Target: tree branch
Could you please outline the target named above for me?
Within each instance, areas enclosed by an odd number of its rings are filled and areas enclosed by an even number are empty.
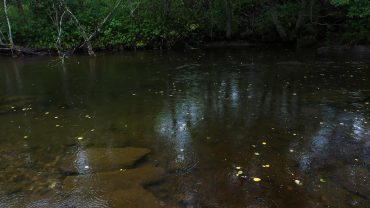
[[[84,40],[84,45],[86,44],[88,50],[88,54],[91,56],[95,56],[95,54],[93,50],[92,45],[88,36],[86,32],[84,27],[82,26],[80,22],[77,18],[71,11],[67,5],[65,4],[64,0],[61,0],[61,2],[63,6],[67,13],[69,13],[70,16],[73,20],[81,33],[82,36]]]
[[[6,40],[6,39],[1,30],[0,31],[0,45],[4,45]]]
[[[84,42],[79,44],[78,46],[73,49],[73,52],[82,47],[86,44],[87,44],[101,32],[101,30],[111,18],[116,9],[119,7],[122,2],[122,0],[118,0],[114,7],[112,9],[103,20],[96,28],[93,33],[92,32]]]
[[[14,44],[12,34],[12,30],[10,21],[8,16],[7,7],[7,1],[5,0],[3,1],[4,5],[4,9],[5,17],[7,22],[8,28],[8,35],[9,43],[12,49],[13,47],[14,49]]]

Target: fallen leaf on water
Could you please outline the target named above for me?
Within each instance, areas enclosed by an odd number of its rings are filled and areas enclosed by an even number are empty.
[[[261,179],[257,177],[253,177],[253,181],[255,182],[259,182],[263,179]]]
[[[236,176],[239,176],[243,174],[243,171],[238,171],[236,174]]]
[[[294,180],[295,183],[300,186],[304,184],[299,180],[295,179],[297,180]]]

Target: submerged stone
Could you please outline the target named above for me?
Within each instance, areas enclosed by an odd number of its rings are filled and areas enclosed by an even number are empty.
[[[133,166],[136,162],[144,157],[151,152],[149,149],[145,148],[125,147],[127,148],[91,148],[84,150],[78,151],[75,155],[65,158],[62,163],[61,168],[62,171],[68,173],[79,173],[81,174],[97,172],[117,170],[127,168]]]
[[[338,180],[337,184],[340,184],[344,189],[353,194],[361,197],[367,200],[370,200],[370,193],[369,189],[370,185],[370,170],[367,169],[362,167],[350,167],[350,166],[345,168],[338,171],[337,172],[335,176]]]
[[[153,208],[162,207],[160,202],[153,194],[141,187],[137,187],[133,188],[124,190],[120,190],[107,193],[103,195],[103,198],[107,199],[109,206],[109,207],[116,208],[126,207],[129,208],[149,208],[147,207]]]
[[[21,205],[16,207],[39,208],[57,208],[88,207],[111,208],[152,208],[163,207],[158,199],[151,193],[140,186],[137,186],[132,188],[123,190],[112,190],[111,192],[103,193],[97,195],[93,193],[88,193],[76,192],[68,194],[53,193],[52,195],[35,196],[30,199],[25,203],[27,205]]]
[[[78,193],[74,197],[81,198],[75,201],[82,201],[86,200],[89,201],[96,196],[107,203],[111,207],[133,207],[138,208],[143,207],[160,207],[160,201],[150,192],[144,189],[145,186],[158,182],[164,178],[165,171],[161,168],[152,165],[148,165],[139,168],[91,174],[87,175],[69,176],[63,181],[63,191],[70,193]],[[77,195],[81,194],[81,196]]]
[[[159,181],[163,178],[165,173],[163,168],[155,167],[152,165],[148,165],[143,167],[133,169],[121,170],[91,174],[82,175],[74,176],[69,176],[64,180],[63,185],[63,190],[82,190],[86,189],[86,191],[92,188],[95,190],[107,191],[127,189],[136,186],[145,186]]]

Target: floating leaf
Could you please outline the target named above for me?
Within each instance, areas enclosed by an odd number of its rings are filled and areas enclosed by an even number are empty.
[[[294,180],[295,183],[300,186],[304,184],[299,180],[295,179],[297,180]]]
[[[253,177],[253,181],[255,182],[259,182],[263,179],[257,177]]]

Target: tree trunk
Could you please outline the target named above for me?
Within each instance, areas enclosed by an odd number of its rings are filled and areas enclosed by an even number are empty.
[[[56,13],[57,28],[58,34],[57,40],[56,43],[57,41],[57,46],[58,54],[63,64],[64,62],[65,54],[62,48],[62,33],[63,29],[62,31],[63,18],[65,14],[65,12],[64,11],[60,17],[58,17],[58,13]]]
[[[109,20],[110,20],[115,10],[119,7],[122,2],[122,0],[118,0],[115,6],[114,7],[103,20],[98,26],[95,31],[91,34],[90,35],[88,39],[90,40],[92,39],[99,34],[102,28],[108,21]]]
[[[303,26],[306,12],[306,10],[308,6],[308,2],[305,0],[301,0],[300,7],[298,12],[296,24],[295,29],[296,31],[300,31],[298,30]]]
[[[87,48],[89,56],[95,56],[95,54],[93,50],[91,42],[86,32],[84,27],[82,26],[80,22],[77,18],[71,11],[67,5],[65,4],[64,0],[61,0],[61,4],[62,3],[64,8],[69,14],[75,23],[81,33],[82,36],[84,40],[84,45],[85,43]]]
[[[225,0],[225,4],[226,20],[226,38],[229,39],[231,38],[232,34],[232,11],[231,4],[230,0]]]
[[[172,4],[172,0],[165,0],[164,3],[163,18],[166,18],[170,10]]]
[[[279,19],[278,11],[274,5],[271,5],[270,7],[270,11],[272,18],[272,20],[279,35],[281,39],[286,41],[288,38],[287,34]]]
[[[116,4],[113,8],[103,20],[96,28],[94,32],[89,35],[87,39],[89,42],[99,34],[101,30],[105,25],[111,18],[115,10],[119,7],[122,2],[122,0],[118,0]],[[73,49],[72,53],[77,49],[83,46],[86,42],[86,39],[85,42],[80,44],[75,48]]]
[[[7,9],[7,2],[8,1],[4,0],[4,9],[5,17],[7,22],[8,28],[8,38],[10,46],[13,49],[14,48],[14,44],[12,34],[11,24],[8,16]]]
[[[19,11],[22,15],[24,14],[24,10],[23,5],[21,0],[16,0],[17,7]]]
[[[5,45],[5,40],[6,40],[2,32],[0,30],[0,45]]]
[[[313,9],[315,2],[315,0],[310,0],[309,7],[310,5],[310,21],[312,24],[313,20]]]

